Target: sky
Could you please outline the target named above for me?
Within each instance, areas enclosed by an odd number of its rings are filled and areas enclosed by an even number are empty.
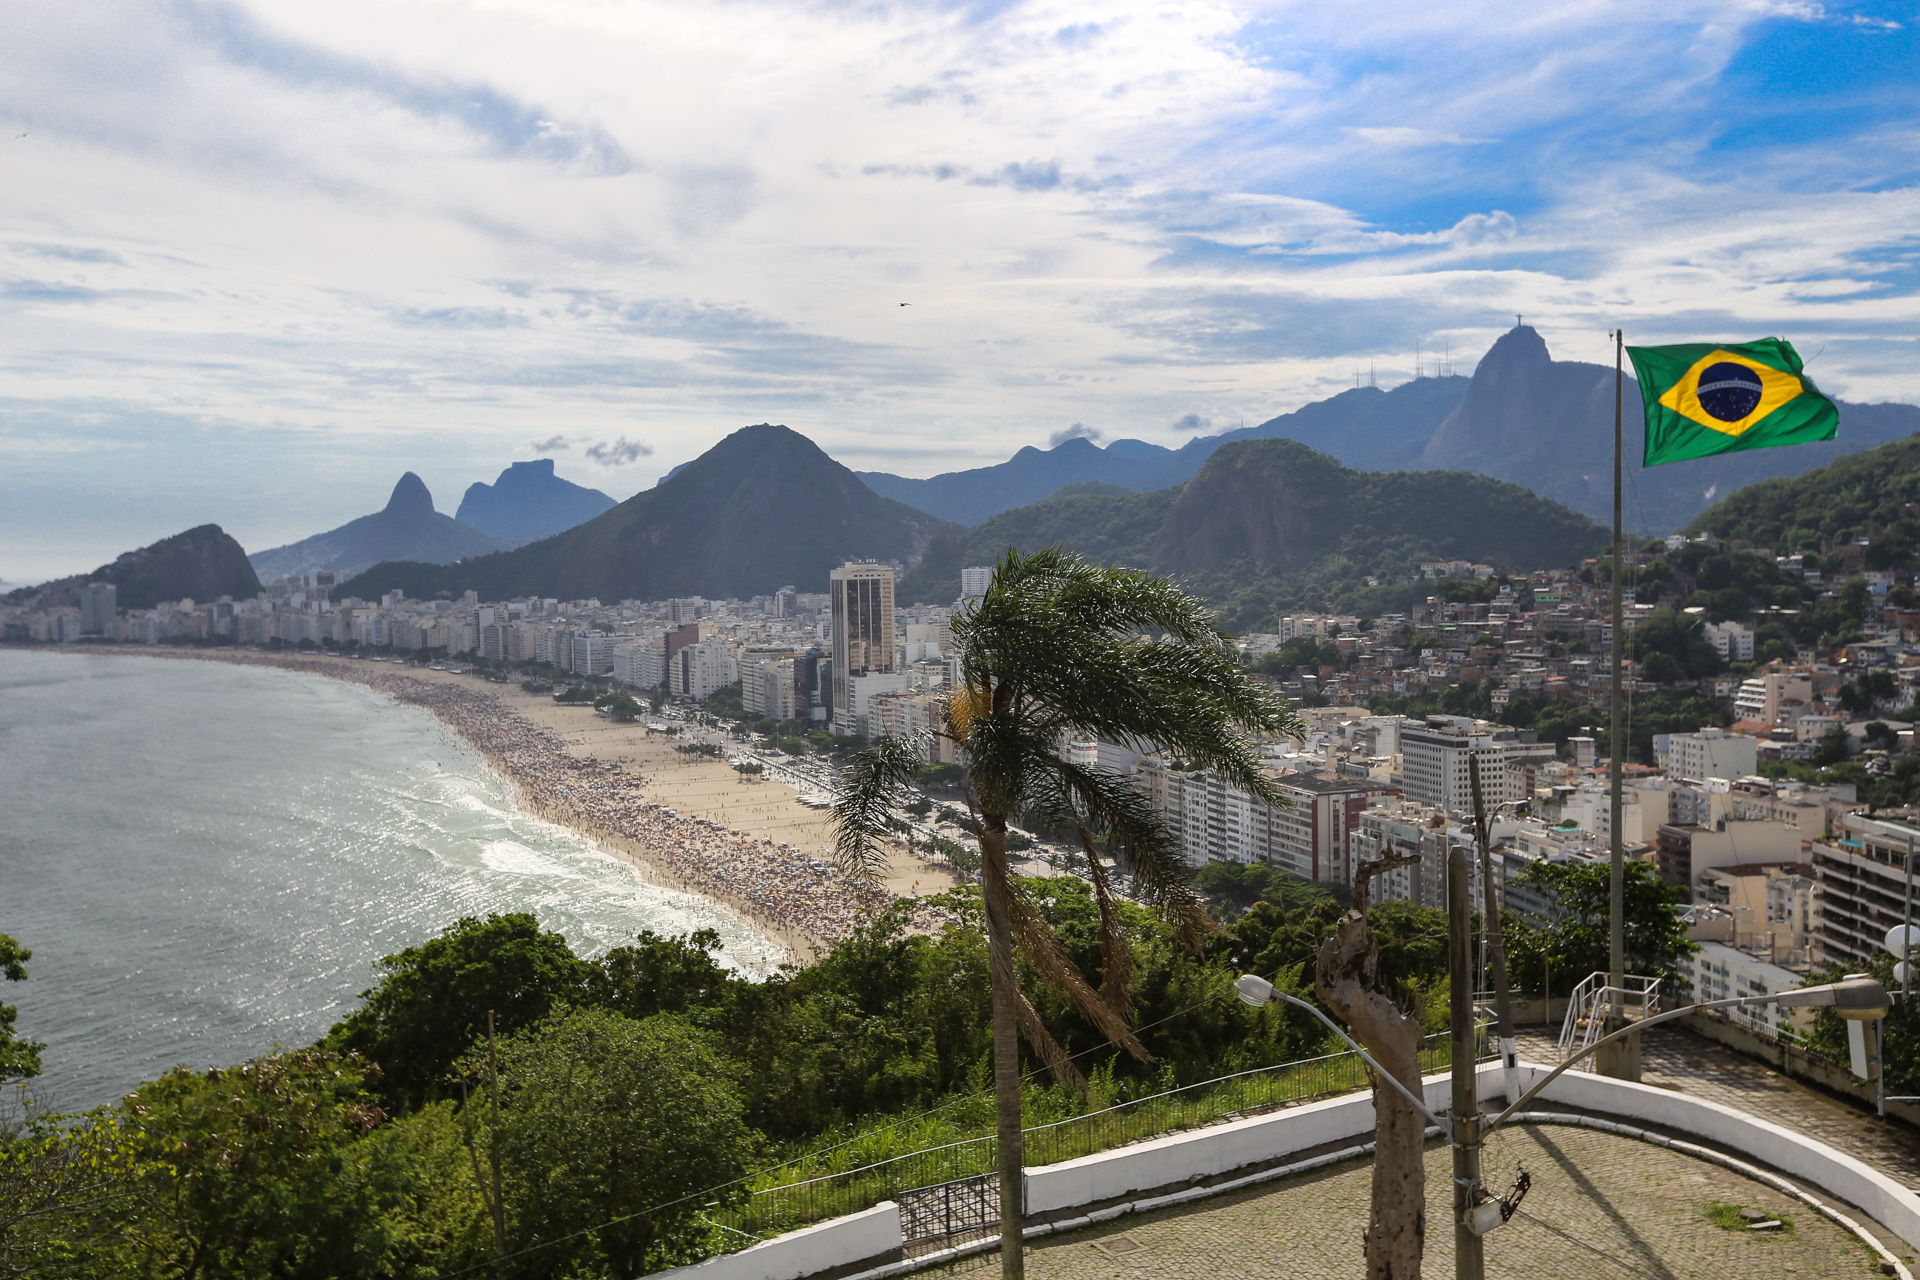
[[[1166,443],[1267,419],[1374,375],[1385,386],[1442,365],[1462,374],[1521,315],[1561,359],[1608,360],[1613,326],[1638,342],[1790,338],[1823,388],[1851,400],[1920,400],[1920,6],[1713,0],[1247,4],[654,2],[610,0],[11,0],[0,77],[0,580],[18,583],[91,568],[121,551],[210,520],[260,551],[378,509],[403,470],[420,473],[443,511],[515,460],[552,456],[562,476],[625,499],[744,424],[785,422],[852,467],[920,476],[991,462],[1075,434]]]

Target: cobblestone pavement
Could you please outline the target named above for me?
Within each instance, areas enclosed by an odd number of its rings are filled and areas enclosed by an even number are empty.
[[[1534,1180],[1520,1214],[1486,1240],[1487,1275],[1495,1280],[1609,1280],[1613,1277],[1653,1277],[1663,1280],[1863,1280],[1880,1275],[1876,1259],[1857,1239],[1797,1202],[1722,1168],[1632,1140],[1557,1125],[1503,1130],[1489,1145],[1484,1166],[1488,1182],[1504,1187],[1523,1166]],[[1192,1206],[1127,1217],[1079,1232],[1036,1241],[1027,1251],[1027,1273],[1035,1280],[1090,1280],[1095,1277],[1163,1277],[1169,1280],[1236,1280],[1240,1277],[1347,1280],[1365,1273],[1361,1241],[1370,1190],[1370,1163],[1359,1161]],[[1449,1152],[1436,1144],[1428,1152],[1426,1276],[1448,1277],[1453,1271]],[[1716,1205],[1762,1211],[1788,1224],[1784,1232],[1766,1234],[1717,1226],[1708,1216]],[[937,1270],[984,1276],[999,1270],[998,1254],[986,1254]]]
[[[1869,1110],[1781,1074],[1763,1063],[1681,1028],[1666,1025],[1644,1033],[1642,1082],[1675,1090],[1735,1108],[1794,1129],[1878,1168],[1904,1185],[1920,1191],[1920,1135],[1900,1121],[1881,1121]],[[1534,1031],[1518,1036],[1522,1060],[1550,1064],[1558,1060],[1557,1038]]]

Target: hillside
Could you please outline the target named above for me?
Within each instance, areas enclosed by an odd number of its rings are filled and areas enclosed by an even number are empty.
[[[1783,552],[1793,549],[1817,550],[1824,544],[1847,543],[1866,537],[1868,568],[1910,563],[1920,552],[1920,436],[1910,438],[1841,457],[1822,468],[1796,477],[1773,479],[1743,488],[1713,506],[1690,523],[1689,532],[1708,533]]]
[[[1071,439],[1048,451],[1026,446],[1004,463],[917,480],[878,472],[857,473],[877,492],[964,525],[976,525],[999,512],[1041,500],[1067,484],[1090,482],[1112,484],[1141,492],[1178,485],[1192,477],[1219,446],[1243,439],[1289,438],[1301,441],[1354,467],[1387,470],[1416,464],[1427,439],[1460,402],[1467,378],[1419,378],[1387,391],[1372,387],[1352,389],[1252,427],[1192,439],[1178,450],[1133,439],[1116,440],[1103,447],[1083,438]]]
[[[805,591],[825,591],[829,570],[854,557],[915,563],[942,526],[934,517],[879,496],[805,437],[783,426],[759,424],[735,432],[657,485],[576,528],[524,547],[443,566],[396,562],[377,565],[335,592],[369,598],[398,587],[419,598],[474,589],[489,599],[536,595],[575,599],[658,599],[684,595],[751,596],[791,585]]]
[[[1289,439],[1239,441],[1223,446],[1183,487],[1149,493],[1071,492],[1000,514],[955,540],[955,545],[902,580],[895,597],[902,602],[947,601],[958,595],[958,569],[965,564],[991,564],[1011,545],[1028,549],[1060,541],[1093,558],[1178,574],[1225,609],[1229,626],[1251,627],[1281,608],[1330,607],[1375,611],[1425,589],[1393,584],[1426,560],[1463,558],[1522,570],[1565,565],[1602,550],[1607,533],[1585,517],[1512,484],[1459,472],[1365,472]],[[1378,588],[1364,585],[1369,575],[1390,580]]]
[[[614,499],[602,492],[557,477],[552,458],[512,463],[491,485],[476,482],[467,489],[455,517],[458,521],[491,537],[510,549],[568,530],[617,505]]]
[[[1601,365],[1553,360],[1542,337],[1528,325],[1504,333],[1481,361],[1457,409],[1442,423],[1422,452],[1421,465],[1431,468],[1473,471],[1518,483],[1598,520],[1611,521],[1614,370]],[[1644,428],[1638,384],[1628,376],[1622,397],[1629,477],[1627,523],[1632,531],[1659,536],[1687,525],[1717,497],[1769,478],[1798,475],[1840,456],[1920,432],[1920,407],[1840,403],[1839,438],[1832,442],[1731,454],[1645,468],[1640,465]]]
[[[257,594],[262,588],[242,546],[215,523],[199,526],[122,555],[92,572],[18,590],[8,597],[18,604],[37,598],[43,607],[78,604],[80,590],[90,582],[114,583],[119,609],[149,609],[162,602],[190,598],[204,603],[225,595],[243,599]]]
[[[313,570],[331,570],[347,576],[382,560],[408,560],[443,563],[500,549],[502,542],[436,511],[430,491],[415,473],[408,471],[397,482],[384,509],[327,532],[288,545],[256,553],[251,560],[261,578],[268,581]]]

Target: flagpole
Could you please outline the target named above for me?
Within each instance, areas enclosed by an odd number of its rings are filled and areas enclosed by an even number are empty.
[[[1615,329],[1616,361],[1613,485],[1613,523],[1611,601],[1609,778],[1610,794],[1609,966],[1608,985],[1615,991],[1608,1029],[1613,1030],[1615,1020],[1624,1015],[1625,942],[1624,937],[1624,846],[1622,824],[1622,800],[1625,754],[1622,676],[1624,642],[1622,580],[1624,576],[1622,502],[1623,439],[1623,332]],[[1616,1078],[1637,1079],[1638,1037],[1629,1037],[1595,1059],[1597,1071]]]
[[[1623,761],[1624,763],[1622,665],[1624,641],[1622,598],[1623,559],[1622,500],[1623,442],[1623,399],[1622,332],[1616,329],[1616,363],[1613,480],[1613,569],[1611,586],[1610,741],[1610,869],[1609,908],[1610,917],[1609,984],[1618,989],[1624,985],[1624,852],[1622,822]]]

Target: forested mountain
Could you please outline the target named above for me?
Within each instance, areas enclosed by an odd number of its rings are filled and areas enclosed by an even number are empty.
[[[91,582],[113,583],[116,588],[116,605],[122,609],[151,609],[160,602],[191,598],[202,603],[226,594],[240,599],[256,595],[262,587],[242,546],[215,523],[199,526],[122,555],[89,574],[77,575],[13,592],[9,598],[19,603],[37,598],[43,608],[78,604],[81,589]]]
[[[1426,560],[1463,559],[1526,570],[1569,564],[1603,549],[1606,531],[1579,514],[1512,484],[1462,472],[1364,472],[1289,439],[1235,441],[1218,450],[1192,480],[1178,488],[1146,493],[1077,489],[997,515],[979,527],[930,548],[919,569],[902,580],[895,595],[902,602],[951,600],[958,595],[958,570],[965,565],[993,563],[1010,545],[1030,550],[1056,541],[1096,559],[1174,573],[1224,607],[1229,627],[1249,628],[1287,607],[1329,607],[1366,611],[1399,606],[1420,588],[1398,583]]]
[[[447,565],[396,562],[377,565],[334,592],[370,598],[397,587],[418,598],[475,589],[487,600],[536,595],[573,599],[660,599],[686,595],[749,596],[792,585],[811,591],[824,590],[830,569],[853,557],[915,562],[944,522],[877,494],[805,437],[783,426],[759,424],[735,432],[657,485],[576,528],[524,547]]]
[[[1868,568],[1883,568],[1912,562],[1920,553],[1920,436],[1840,457],[1818,470],[1795,477],[1770,480],[1741,489],[1704,512],[1689,525],[1690,532],[1709,533],[1782,552],[1792,549],[1818,550],[1824,545],[1870,539],[1864,557]]]
[[[467,489],[455,519],[494,538],[509,549],[568,530],[617,505],[614,499],[602,492],[557,477],[552,458],[512,463],[491,485],[477,482]]]
[[[858,473],[875,491],[964,525],[975,525],[1001,511],[1042,499],[1069,483],[1100,482],[1138,491],[1157,490],[1187,481],[1221,445],[1243,439],[1288,438],[1304,442],[1354,467],[1387,470],[1417,464],[1426,439],[1461,400],[1467,378],[1419,378],[1386,391],[1373,387],[1354,388],[1255,426],[1192,439],[1178,450],[1133,439],[1116,440],[1103,447],[1083,438],[1070,439],[1048,451],[1026,446],[1004,463],[917,480],[874,471]]]
[[[266,581],[323,568],[343,575],[355,573],[381,560],[402,559],[441,563],[501,549],[501,541],[436,511],[430,492],[417,474],[408,471],[397,482],[384,509],[327,532],[291,544],[257,553],[251,558],[255,569]]]
[[[1474,471],[1514,482],[1602,521],[1611,521],[1615,375],[1609,366],[1553,360],[1542,337],[1530,326],[1519,326],[1502,336],[1482,359],[1457,409],[1442,423],[1424,449],[1421,466]],[[1621,392],[1628,478],[1627,525],[1635,532],[1659,536],[1685,526],[1717,497],[1773,477],[1797,475],[1840,456],[1920,432],[1920,407],[1900,404],[1863,405],[1841,402],[1838,439],[1825,443],[1749,451],[1642,468],[1644,421],[1638,384],[1628,376]]]

